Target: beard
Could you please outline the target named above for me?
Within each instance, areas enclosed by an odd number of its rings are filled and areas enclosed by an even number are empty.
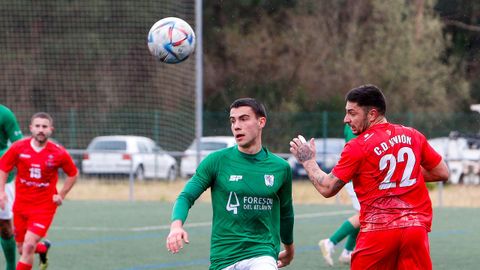
[[[362,133],[370,127],[370,123],[369,123],[368,119],[366,119],[361,123],[361,127],[360,125],[356,128],[356,132],[353,132],[353,134],[357,136]]]
[[[43,144],[47,141],[49,136],[46,134],[41,133],[34,135],[34,139],[41,144]]]

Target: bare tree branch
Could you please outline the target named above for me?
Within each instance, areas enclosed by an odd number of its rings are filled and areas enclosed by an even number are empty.
[[[467,24],[459,21],[453,20],[444,20],[444,22],[446,25],[450,25],[454,26],[467,30],[476,32],[480,32],[480,26]]]

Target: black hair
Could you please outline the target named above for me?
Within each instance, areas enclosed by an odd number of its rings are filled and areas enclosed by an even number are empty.
[[[386,111],[386,104],[385,97],[381,90],[376,85],[366,84],[368,85],[363,85],[350,90],[346,95],[345,100],[349,102],[357,103],[359,107],[371,108],[375,108],[381,115],[385,115]]]
[[[240,98],[236,100],[230,105],[230,109],[245,106],[252,108],[257,118],[260,117],[267,117],[265,106],[256,100],[252,98]]]

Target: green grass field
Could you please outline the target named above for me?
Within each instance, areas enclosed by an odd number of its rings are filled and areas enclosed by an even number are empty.
[[[107,270],[174,269],[208,269],[210,224],[211,213],[210,204],[201,203],[194,205],[187,223],[191,243],[178,254],[170,255],[165,248],[165,238],[168,232],[171,203],[149,202],[111,202],[67,201],[58,211],[48,237],[53,244],[50,254],[50,269]],[[478,228],[480,221],[479,208],[440,208],[435,210],[433,230],[430,235],[431,251],[434,269],[479,269],[478,249],[480,241],[480,234]],[[292,264],[284,269],[349,269],[337,264],[332,268],[328,268],[324,263],[318,250],[317,243],[320,238],[325,238],[347,217],[353,213],[350,207],[341,206],[305,205],[296,205],[295,237],[296,257]],[[342,247],[338,247],[335,257],[339,255]],[[3,265],[3,255],[0,260]]]

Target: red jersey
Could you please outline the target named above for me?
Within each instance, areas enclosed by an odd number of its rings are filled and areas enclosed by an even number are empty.
[[[14,211],[21,208],[36,209],[56,209],[52,199],[53,195],[57,193],[58,169],[61,168],[68,176],[72,176],[76,175],[78,171],[71,157],[63,147],[49,141],[38,153],[31,145],[31,137],[15,142],[0,159],[0,169],[6,172],[8,172],[17,166],[17,174],[15,183],[16,195],[14,206]]]
[[[432,169],[440,163],[442,158],[429,144],[424,135],[412,128],[388,123],[376,124],[346,144],[339,161],[332,171],[335,176],[346,183],[352,178],[355,191],[361,205],[360,220],[362,232],[381,230],[414,226],[423,226],[430,232],[432,217],[432,208],[430,199],[421,170],[421,166],[428,170]]]

